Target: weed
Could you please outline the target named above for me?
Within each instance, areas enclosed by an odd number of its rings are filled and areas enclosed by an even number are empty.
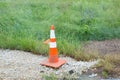
[[[54,74],[50,74],[50,76],[44,75],[42,77],[43,80],[57,80],[57,79]]]
[[[119,66],[120,66],[119,62],[120,60],[120,54],[107,54],[103,57],[102,58],[99,62],[98,65],[97,63],[95,67],[103,69],[102,70],[102,75],[106,78],[108,75],[114,77],[119,75],[120,70]]]
[[[108,73],[106,71],[102,71],[102,75],[105,79],[106,78],[108,77]]]

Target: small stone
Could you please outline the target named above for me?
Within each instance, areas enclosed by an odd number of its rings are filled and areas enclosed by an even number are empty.
[[[83,73],[87,72],[87,68],[86,70],[83,70],[82,73]]]
[[[66,63],[66,65],[69,65],[69,63]]]
[[[56,72],[54,73],[57,75],[60,73]]]
[[[69,74],[73,74],[74,72],[75,71],[71,70],[70,69]]]
[[[93,73],[90,75],[89,76],[90,78],[95,77],[98,75]]]
[[[44,71],[40,71],[40,73],[44,73]]]

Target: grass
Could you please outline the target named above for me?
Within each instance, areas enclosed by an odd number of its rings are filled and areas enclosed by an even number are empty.
[[[101,68],[102,70],[102,76],[106,78],[110,77],[108,76],[114,77],[118,77],[120,74],[120,66],[119,68],[120,64],[120,54],[107,54],[103,57],[102,55],[102,58],[98,64],[96,66],[97,68]]]
[[[62,76],[60,76],[56,75],[52,73],[48,75],[44,74],[41,75],[43,80],[78,80],[80,78],[75,76],[76,75],[72,75],[65,73],[64,72]]]
[[[45,80],[58,80],[56,76],[54,74],[50,74],[50,76],[46,75],[42,75],[42,79]]]
[[[39,54],[47,55],[48,53],[48,46],[44,45],[42,42],[47,39],[49,38],[49,33],[50,25],[53,24],[55,25],[56,36],[57,40],[58,48],[60,54],[71,56],[79,60],[88,60],[92,58],[96,58],[97,56],[90,54],[91,55],[86,54],[81,51],[81,46],[80,46],[84,41],[93,40],[103,40],[116,38],[120,38],[120,14],[120,4],[119,6],[120,1],[118,0],[91,0],[93,1],[85,0],[67,0],[63,1],[63,0],[58,1],[54,0],[44,0],[46,1],[38,0],[0,0],[0,48],[18,49],[22,50],[29,51]]]

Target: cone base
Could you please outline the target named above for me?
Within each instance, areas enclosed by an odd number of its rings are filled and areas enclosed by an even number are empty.
[[[41,65],[54,68],[58,68],[67,62],[65,61],[67,60],[59,59],[58,62],[52,63],[47,60],[42,61],[40,64]]]

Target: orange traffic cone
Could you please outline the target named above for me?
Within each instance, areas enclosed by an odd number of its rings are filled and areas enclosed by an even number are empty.
[[[66,62],[65,60],[61,59],[58,58],[58,54],[56,42],[55,34],[54,30],[54,26],[52,24],[51,26],[50,35],[50,39],[49,39],[44,42],[46,45],[48,42],[50,47],[49,52],[49,59],[46,60],[40,63],[41,65],[48,66],[55,68],[58,68]]]

